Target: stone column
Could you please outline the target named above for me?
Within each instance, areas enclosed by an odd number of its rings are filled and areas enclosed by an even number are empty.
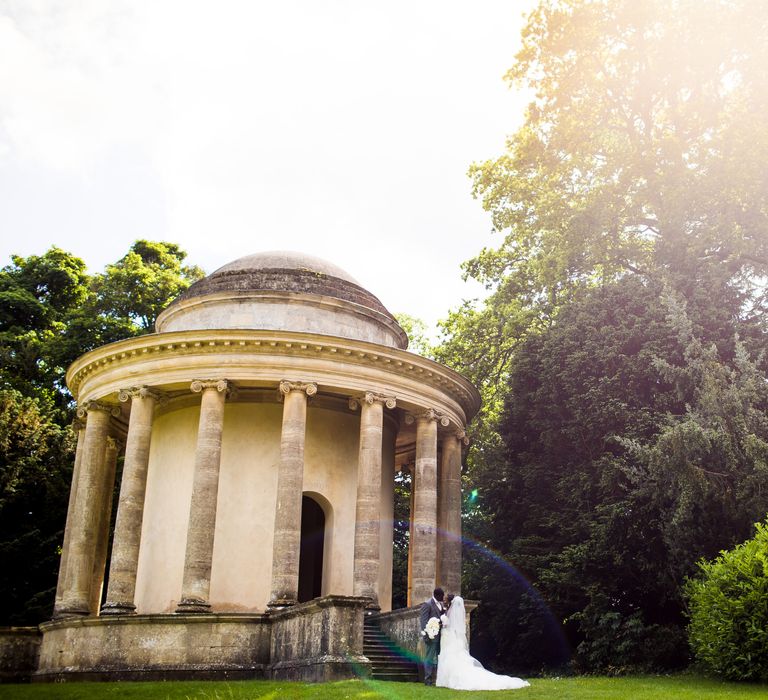
[[[177,613],[201,613],[210,612],[209,593],[216,518],[218,486],[225,400],[231,384],[226,380],[214,380],[206,381],[194,380],[191,385],[192,392],[202,393],[192,492],[189,515],[181,600],[176,609]]]
[[[134,598],[143,515],[151,435],[155,406],[161,395],[145,387],[122,390],[119,394],[119,400],[123,402],[131,401],[131,410],[112,550],[106,601],[102,609],[102,614],[130,614],[135,612]]]
[[[72,531],[72,522],[74,518],[76,494],[85,437],[85,422],[81,420],[75,420],[72,427],[77,433],[77,443],[72,476],[66,523],[64,532],[55,600],[53,617],[57,619],[59,615],[67,567],[67,562]]]
[[[360,404],[361,410],[354,549],[353,595],[370,598],[369,608],[379,609],[378,583],[379,575],[380,531],[380,503],[382,472],[383,406],[391,409],[395,408],[397,399],[368,392],[362,398],[350,400],[350,407],[354,409]]]
[[[437,546],[437,427],[438,421],[447,423],[447,420],[435,411],[430,409],[416,417],[416,454],[414,472],[414,502],[412,515],[413,525],[411,545],[413,549],[411,563],[411,604],[417,604],[428,599],[432,594],[436,580]]]
[[[82,456],[77,481],[77,491],[71,523],[71,530],[61,602],[57,617],[87,616],[90,610],[91,592],[103,488],[107,438],[111,413],[120,409],[90,400],[78,410],[78,417],[87,417]]]
[[[441,441],[442,448],[438,494],[438,560],[437,579],[446,591],[457,594],[461,593],[461,571],[462,553],[461,530],[461,453],[462,445],[466,438],[463,431],[452,431],[444,436]]]
[[[120,443],[112,437],[107,437],[107,443],[105,457],[105,466],[101,485],[100,510],[98,517],[97,535],[91,589],[90,614],[97,615],[100,607],[103,588],[109,538],[109,533],[112,510],[117,458],[120,448]]]
[[[307,397],[317,393],[317,384],[282,381],[279,389],[284,398],[274,531],[271,592],[269,607],[280,607],[296,604],[298,595],[298,584],[304,461],[304,451],[306,427]]]

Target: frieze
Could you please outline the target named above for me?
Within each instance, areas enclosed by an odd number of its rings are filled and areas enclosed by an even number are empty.
[[[426,385],[445,391],[460,402],[467,415],[474,415],[479,406],[479,396],[466,379],[449,368],[438,365],[424,358],[402,357],[410,354],[395,349],[366,347],[355,350],[346,345],[330,343],[320,338],[292,337],[288,335],[270,336],[258,331],[252,332],[247,336],[239,334],[213,339],[203,338],[191,339],[189,330],[165,334],[156,334],[150,343],[150,335],[117,343],[122,346],[105,356],[102,349],[92,351],[76,362],[67,381],[74,394],[88,377],[116,364],[130,365],[134,362],[149,359],[157,355],[172,354],[174,358],[211,353],[238,353],[269,354],[277,351],[280,355],[314,357],[322,356],[343,358],[345,363],[369,365],[405,378],[411,374]],[[165,342],[157,342],[160,335],[167,335]],[[136,347],[140,342],[147,345]],[[426,362],[430,366],[419,366]]]

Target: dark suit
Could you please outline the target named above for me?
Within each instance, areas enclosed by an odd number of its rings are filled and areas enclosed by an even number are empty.
[[[437,658],[440,652],[440,631],[434,639],[430,639],[428,635],[424,634],[422,636],[425,646],[425,654],[423,663],[424,669],[424,683],[427,685],[434,685],[435,681],[435,671],[437,663]],[[433,597],[421,605],[419,618],[420,626],[420,630],[424,632],[428,622],[433,617],[439,620],[444,611],[440,608],[436,603]],[[442,622],[439,628],[442,629]]]

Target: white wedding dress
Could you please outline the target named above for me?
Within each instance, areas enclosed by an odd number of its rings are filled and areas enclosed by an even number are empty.
[[[518,678],[496,674],[485,669],[482,664],[469,654],[465,627],[466,623],[464,600],[457,595],[453,600],[446,616],[441,633],[440,653],[438,658],[436,686],[460,690],[492,690],[517,689],[529,686],[528,682]]]

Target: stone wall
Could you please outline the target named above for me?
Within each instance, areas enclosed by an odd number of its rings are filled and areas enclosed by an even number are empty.
[[[271,613],[270,676],[278,680],[297,680],[317,682],[338,680],[370,675],[370,663],[363,653],[363,614],[368,598],[337,596],[330,595]]]
[[[40,649],[41,635],[37,627],[1,627],[0,632],[0,682],[21,682],[28,681],[37,667]]]
[[[291,607],[262,614],[190,614],[138,615],[73,618],[41,624],[42,644],[35,628],[8,641],[0,633],[0,648],[6,668],[14,673],[13,679],[24,680],[20,673],[23,668],[33,681],[213,678],[253,679],[266,678],[319,682],[370,676],[370,663],[363,653],[363,616],[367,597],[327,596]],[[33,651],[37,650],[39,644],[39,664]]]
[[[419,616],[420,605],[378,614],[376,618],[383,632],[404,651],[416,658],[420,658],[422,651],[420,641]]]
[[[40,626],[43,636],[38,669],[32,680],[126,680],[192,678],[264,678],[269,664],[269,623],[265,615],[212,614],[208,615],[148,615],[81,618],[49,622]]]

